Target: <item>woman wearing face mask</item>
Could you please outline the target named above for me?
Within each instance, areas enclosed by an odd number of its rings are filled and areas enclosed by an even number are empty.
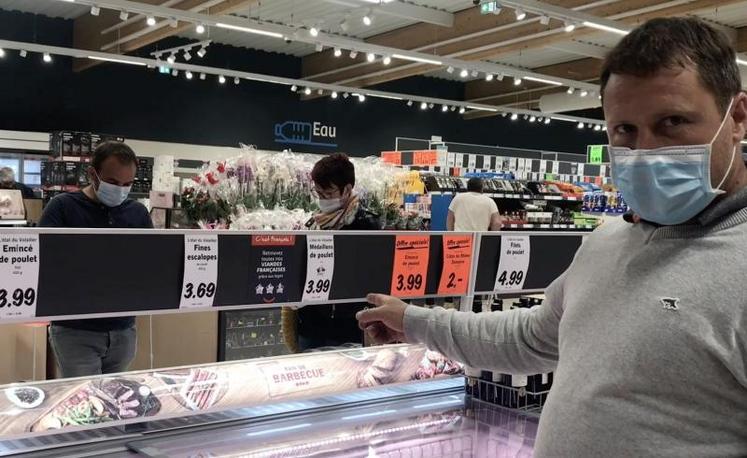
[[[94,228],[153,228],[148,211],[141,203],[127,198],[138,168],[136,155],[130,147],[120,142],[105,142],[97,147],[88,171],[89,185],[81,191],[62,194],[54,198],[47,204],[39,224],[43,227]],[[51,323],[49,331],[50,343],[56,357],[62,377],[73,377],[122,372],[126,371],[136,352],[136,333],[134,316],[111,318],[61,321]],[[110,262],[117,262],[107,258],[106,253],[99,253],[99,257]]]
[[[376,230],[380,228],[378,217],[364,208],[354,190],[355,182],[355,167],[345,154],[338,153],[327,156],[316,163],[311,174],[319,201],[320,210],[307,224],[307,228],[314,230]],[[292,351],[302,351],[325,346],[337,346],[347,343],[363,343],[363,335],[357,325],[355,314],[364,308],[364,304],[344,304],[339,306],[331,305],[318,305],[301,308],[296,312],[289,309],[283,309],[283,328],[286,342]]]

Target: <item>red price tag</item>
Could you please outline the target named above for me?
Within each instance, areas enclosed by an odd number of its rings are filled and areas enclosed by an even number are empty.
[[[455,236],[443,235],[443,266],[438,291],[438,295],[463,295],[467,293],[472,260],[473,237],[469,235]]]
[[[391,295],[399,297],[411,297],[420,296],[425,295],[429,254],[430,236],[416,236],[404,235],[396,237],[393,274],[392,278]]]

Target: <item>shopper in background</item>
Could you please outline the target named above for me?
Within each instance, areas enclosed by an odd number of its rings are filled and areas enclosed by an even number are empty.
[[[457,194],[452,201],[449,207],[447,218],[447,230],[452,231],[498,231],[501,227],[501,216],[494,200],[483,194],[484,185],[482,179],[476,177],[468,179],[467,188],[468,192]]]
[[[568,270],[546,289],[547,300],[539,307],[483,315],[408,306],[394,297],[372,295],[369,300],[379,307],[359,313],[360,325],[380,342],[399,340],[422,343],[470,366],[517,374],[555,373],[554,384],[542,413],[535,450],[536,457],[617,456],[726,457],[747,456],[747,294],[743,291],[747,264],[747,170],[740,154],[747,117],[747,96],[743,92],[734,52],[725,36],[697,18],[663,18],[651,20],[624,37],[605,59],[601,80],[604,112],[609,136],[613,178],[639,219],[608,221],[586,239]]]
[[[51,200],[45,209],[39,225],[45,227],[92,228],[153,228],[147,208],[138,202],[127,198],[136,173],[137,163],[136,155],[130,147],[120,142],[104,142],[96,148],[88,173],[90,185],[78,192],[62,194]],[[52,323],[50,327],[50,343],[58,362],[62,377],[86,376],[104,373],[125,372],[136,353],[136,336],[135,321],[133,317],[114,318],[62,321]],[[102,269],[106,269],[106,263],[116,263],[117,259],[108,259],[106,253],[93,253],[93,257],[88,261],[100,264]]]
[[[318,161],[313,168],[311,175],[319,201],[320,210],[307,224],[308,228],[314,230],[376,230],[380,228],[378,216],[364,208],[354,190],[355,184],[355,169],[353,164],[345,154],[338,153],[327,156]],[[287,344],[294,351],[303,351],[326,346],[339,346],[346,343],[363,344],[363,335],[358,327],[355,317],[356,313],[364,308],[365,304],[345,304],[340,306],[332,305],[317,305],[304,307],[294,312],[287,308],[283,309],[283,329]],[[296,325],[296,336],[292,331]]]
[[[15,173],[13,169],[9,167],[0,168],[0,189],[20,190],[23,199],[31,199],[35,197],[32,189],[22,183],[16,181],[15,177]]]

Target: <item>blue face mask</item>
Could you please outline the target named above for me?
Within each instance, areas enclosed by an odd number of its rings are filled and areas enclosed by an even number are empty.
[[[732,157],[728,169],[716,188],[712,188],[711,173],[711,160],[713,143],[721,132],[730,113],[731,102],[720,127],[709,144],[681,146],[671,146],[648,150],[609,146],[613,181],[632,210],[644,220],[663,225],[675,225],[685,223],[699,214],[720,194],[725,193],[720,189],[729,175],[736,155],[736,146],[732,152]]]
[[[116,207],[122,204],[127,198],[131,190],[131,186],[119,186],[108,183],[102,180],[97,173],[98,183],[99,181],[98,187],[94,186],[94,190],[97,197],[100,202],[109,207]]]

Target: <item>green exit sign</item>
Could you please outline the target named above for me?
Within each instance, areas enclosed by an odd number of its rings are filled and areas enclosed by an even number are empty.
[[[486,2],[481,3],[481,14],[496,14],[500,12],[500,8],[497,1],[490,1]]]
[[[591,164],[603,164],[603,157],[604,149],[605,145],[589,145],[587,148],[587,162]]]

